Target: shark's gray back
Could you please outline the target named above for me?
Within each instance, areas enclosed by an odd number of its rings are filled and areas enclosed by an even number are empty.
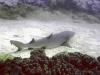
[[[48,48],[54,48],[59,46],[63,44],[65,42],[66,44],[75,33],[71,31],[65,31],[63,32],[51,35],[48,39],[48,37],[38,40],[33,43],[28,44],[30,47],[35,48],[45,47]]]

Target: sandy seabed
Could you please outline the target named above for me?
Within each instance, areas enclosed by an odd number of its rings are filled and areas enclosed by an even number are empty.
[[[71,13],[63,14],[61,12],[57,11],[56,12],[52,14],[51,12],[40,10],[38,10],[28,16],[27,18],[19,18],[16,20],[8,20],[0,19],[0,52],[8,53],[16,51],[18,49],[15,46],[11,45],[9,41],[11,40],[15,40],[20,41],[24,43],[28,43],[32,38],[36,38],[34,39],[37,40],[41,38],[45,37],[51,34],[52,33],[54,34],[63,31],[73,31],[75,32],[75,36],[71,39],[69,43],[72,47],[70,51],[76,52],[80,52],[86,54],[88,54],[92,56],[96,57],[100,55],[100,38],[99,34],[100,35],[99,31],[100,27],[99,23],[98,23],[91,21],[87,21],[82,18],[83,17],[78,17],[72,14]],[[29,55],[27,53],[26,55],[21,55],[27,57],[29,57]],[[50,50],[52,52],[49,54],[48,54],[50,57],[50,54],[52,55],[53,50]],[[59,51],[56,49],[55,49],[55,50]],[[74,18],[72,17],[74,16]],[[92,16],[91,18],[93,18]],[[19,57],[19,54],[18,55]]]

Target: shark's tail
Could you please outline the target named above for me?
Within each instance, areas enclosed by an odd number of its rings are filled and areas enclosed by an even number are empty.
[[[25,47],[25,44],[21,42],[12,40],[10,40],[10,43],[14,45],[18,48],[18,51],[22,50],[23,47]]]

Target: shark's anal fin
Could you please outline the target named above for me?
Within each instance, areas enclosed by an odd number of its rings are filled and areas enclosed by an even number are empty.
[[[34,37],[29,43],[30,44],[34,43],[35,41]]]
[[[13,53],[16,53],[22,50],[22,48],[18,48],[18,50]]]
[[[21,51],[23,49],[19,47],[17,51]]]
[[[50,34],[47,38],[48,39],[50,39],[53,35],[54,34]]]

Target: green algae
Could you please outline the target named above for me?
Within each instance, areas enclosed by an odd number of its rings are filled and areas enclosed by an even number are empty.
[[[0,61],[6,61],[8,59],[12,60],[13,58],[14,60],[14,56],[10,55],[11,54],[0,53]]]

